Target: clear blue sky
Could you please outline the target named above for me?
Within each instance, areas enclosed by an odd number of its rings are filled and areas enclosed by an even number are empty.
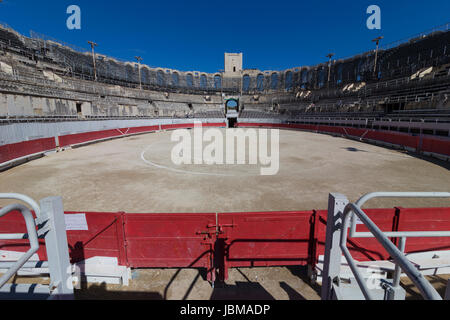
[[[385,35],[384,43],[406,38],[450,21],[450,0],[324,0],[294,1],[278,0],[274,1],[232,0],[223,1],[211,0],[159,0],[155,1],[81,0],[38,1],[34,0],[3,0],[0,4],[0,21],[8,24],[24,35],[30,36],[28,31],[33,30],[78,46],[88,48],[87,39],[98,43],[98,52],[123,59],[134,60],[134,56],[141,55],[147,65],[178,69],[184,71],[193,70],[213,72],[223,68],[223,52],[244,52],[244,68],[258,68],[262,70],[279,70],[306,65],[312,65],[326,61],[325,55],[330,52],[336,53],[336,58],[345,57],[372,49],[373,45],[370,40],[380,35]],[[366,8],[373,3],[381,7],[382,30],[367,30],[366,25]],[[81,30],[67,30],[66,25],[66,9],[71,3],[81,7]]]

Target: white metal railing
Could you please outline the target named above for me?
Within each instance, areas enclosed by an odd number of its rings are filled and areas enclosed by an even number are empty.
[[[39,248],[38,237],[36,229],[36,225],[32,214],[30,210],[25,206],[20,204],[12,204],[0,209],[0,217],[17,210],[21,212],[26,222],[27,234],[0,234],[0,240],[15,240],[28,238],[30,244],[30,248],[14,263],[10,265],[6,273],[0,277],[0,288],[16,273],[32,256]],[[0,199],[3,198],[0,194]]]
[[[406,273],[411,280],[417,287],[425,299],[440,300],[442,299],[435,289],[406,257],[404,254],[405,243],[407,237],[450,237],[450,231],[416,231],[382,232],[376,225],[365,213],[360,207],[369,200],[375,198],[407,198],[442,198],[446,197],[450,198],[450,193],[446,192],[376,192],[364,195],[355,203],[350,203],[346,205],[343,212],[341,229],[340,248],[361,290],[366,299],[374,299],[367,285],[347,247],[347,232],[350,227],[350,231],[348,237],[359,238],[364,238],[375,237],[388,253],[389,253],[395,264],[395,268],[392,286],[394,288],[399,286],[401,270]],[[356,232],[356,216],[368,228],[370,232]],[[400,238],[398,249],[388,237],[393,237]]]
[[[61,197],[51,197],[41,200],[40,205],[28,196],[14,193],[0,193],[0,199],[10,199],[22,201],[28,205],[35,212],[36,220],[33,216],[30,209],[26,206],[22,204],[14,204],[8,205],[0,209],[0,217],[17,210],[21,212],[26,222],[27,233],[0,233],[0,240],[13,240],[28,239],[30,243],[30,249],[23,254],[17,261],[0,261],[0,268],[7,269],[0,279],[0,294],[6,294],[23,298],[20,294],[26,295],[35,294],[50,298],[69,299],[73,298],[73,291],[71,267],[69,260],[67,238],[64,221],[64,214]],[[10,284],[6,283],[22,268],[48,267],[50,275],[50,285]],[[48,261],[28,261],[39,249],[38,238],[44,238]]]

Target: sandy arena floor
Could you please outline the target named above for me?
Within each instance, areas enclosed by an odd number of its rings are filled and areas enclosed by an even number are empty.
[[[65,210],[75,211],[130,212],[223,212],[326,209],[329,192],[339,192],[347,195],[350,200],[355,200],[366,193],[376,191],[450,191],[450,164],[438,161],[428,161],[397,151],[327,135],[293,131],[280,131],[280,168],[278,174],[271,176],[261,176],[257,165],[187,165],[177,166],[171,162],[171,150],[176,143],[170,141],[172,131],[146,134],[108,141],[52,154],[0,173],[0,191],[23,193],[37,200],[49,196],[62,195]],[[450,206],[450,200],[432,200],[389,199],[370,201],[366,207],[421,206]]]
[[[450,163],[418,158],[406,153],[332,136],[296,131],[280,131],[280,168],[278,174],[271,176],[260,176],[259,166],[251,165],[174,165],[171,160],[171,150],[176,143],[170,141],[172,132],[153,133],[108,141],[52,154],[0,173],[0,192],[14,192],[26,194],[37,200],[48,196],[62,195],[65,209],[69,211],[136,212],[223,212],[326,209],[329,192],[339,192],[347,195],[352,202],[365,193],[376,191],[450,191]],[[225,283],[211,287],[199,270],[187,269],[141,269],[133,271],[133,279],[128,287],[100,284],[85,284],[76,293],[77,299],[306,299],[319,299],[320,286],[309,285],[305,268],[295,267],[271,267],[267,268],[230,268],[230,279]],[[392,207],[396,205],[407,207],[434,206],[450,206],[450,200],[387,199],[370,201],[366,207]],[[407,289],[408,299],[419,297],[407,281],[403,284]],[[442,295],[445,290],[446,278],[435,280]],[[0,202],[2,207],[7,202]]]

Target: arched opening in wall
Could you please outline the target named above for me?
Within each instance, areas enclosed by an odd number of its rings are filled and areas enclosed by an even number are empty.
[[[315,74],[315,70],[311,69],[309,71],[308,69],[307,76],[307,83],[311,86],[315,86],[315,80],[314,78]]]
[[[343,74],[343,66],[344,65],[340,64],[337,69],[337,82],[336,80],[337,85],[341,84],[343,80],[342,78]]]
[[[360,60],[358,64],[357,71],[357,76],[356,80],[359,82],[360,81],[362,81],[362,61]]]
[[[186,83],[187,87],[193,87],[193,75],[189,73],[189,74],[186,75]]]
[[[306,85],[308,81],[308,71],[307,69],[303,69],[301,72],[300,78],[301,78],[300,80],[302,89],[305,89],[306,87]]]
[[[247,75],[244,75],[242,80],[243,82],[242,88],[245,92],[249,91],[250,87],[250,83],[251,81],[250,76],[246,74]]]
[[[285,89],[288,91],[292,89],[293,81],[292,82],[293,78],[293,75],[291,71],[287,71],[289,72],[286,72],[285,79]]]
[[[222,79],[220,75],[215,75],[214,78],[214,88],[217,89],[221,89],[222,87]]]
[[[257,79],[257,90],[259,91],[263,91],[264,89],[264,75],[262,74],[258,74]]]
[[[278,86],[278,74],[276,73],[272,73],[271,76],[271,88],[272,90],[276,90]]]
[[[294,87],[298,87],[300,84],[300,71],[301,70],[297,69],[293,72],[292,77],[292,85],[293,89]]]
[[[142,82],[144,84],[149,84],[149,72],[147,68],[141,68],[141,72]]]
[[[230,111],[235,112],[239,112],[239,104],[238,100],[234,99],[228,99],[225,103],[225,108],[227,115]]]
[[[143,78],[139,79],[140,72],[139,68],[140,68],[138,64],[135,64],[134,67],[134,76],[135,74],[134,78],[135,78],[137,83],[140,83],[138,82],[143,80],[141,79]],[[142,78],[142,73],[141,76]]]
[[[179,74],[175,72],[173,73],[172,74],[172,85],[177,87],[178,85],[179,87]]]
[[[157,84],[160,86],[164,86],[165,84],[165,79],[164,74],[162,70],[159,70],[157,73]]]
[[[319,75],[318,84],[319,88],[323,88],[325,84],[325,78],[326,78],[325,76],[326,72],[324,68],[322,67],[319,71]]]
[[[200,78],[200,88],[205,89],[207,88],[207,79],[206,75],[201,75]]]
[[[82,115],[82,103],[77,102],[76,105],[76,109],[77,115]]]
[[[125,69],[126,73],[125,71],[125,77],[126,75],[125,81],[131,82],[135,82],[133,81],[133,77],[135,73],[132,66],[128,64],[129,65],[126,65]]]

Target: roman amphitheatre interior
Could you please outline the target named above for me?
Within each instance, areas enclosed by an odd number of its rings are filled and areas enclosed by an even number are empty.
[[[450,208],[450,31],[447,25],[391,45],[343,59],[333,59],[317,65],[297,67],[280,71],[244,69],[242,53],[224,53],[224,71],[213,73],[156,68],[84,50],[36,32],[23,36],[7,25],[0,25],[0,201],[2,218],[0,272],[0,294],[3,299],[13,292],[21,298],[30,296],[29,279],[40,283],[32,291],[36,296],[88,299],[383,299],[450,298],[448,279]],[[205,163],[204,159],[205,133],[225,138],[230,132],[243,135],[245,163]],[[268,150],[276,170],[271,174],[260,174],[268,164],[249,163],[253,150],[261,161],[261,134],[269,135]],[[192,154],[193,163],[175,164],[174,160],[175,134],[192,135],[192,144],[176,156]],[[7,270],[34,240],[37,245],[12,279]],[[358,282],[358,277],[367,278],[371,266],[382,281],[369,290]],[[351,229],[346,243],[339,245],[340,235]],[[352,261],[363,271],[355,276]],[[221,145],[220,149],[225,157],[230,150]],[[202,131],[199,140],[195,140],[199,126]],[[65,267],[76,271],[57,273]],[[74,289],[70,279],[79,279]],[[382,191],[367,198],[361,196]]]

